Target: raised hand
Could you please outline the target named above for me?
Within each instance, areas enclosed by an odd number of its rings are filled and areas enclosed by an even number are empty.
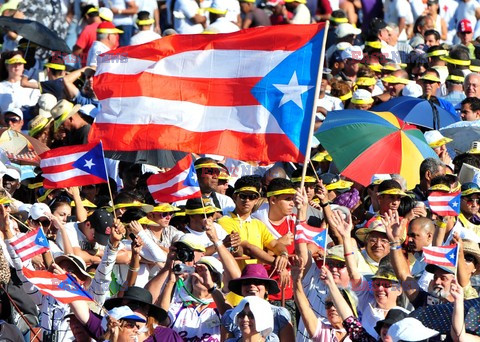
[[[350,215],[347,216],[345,221],[343,218],[341,213],[337,210],[333,210],[332,213],[330,220],[330,225],[339,232],[341,236],[345,239],[350,238],[351,236],[351,232],[353,228],[353,224]]]

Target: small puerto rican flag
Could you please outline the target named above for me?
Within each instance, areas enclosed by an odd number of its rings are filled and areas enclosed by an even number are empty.
[[[460,208],[461,192],[450,193],[439,191],[435,191],[429,194],[428,200],[430,208],[433,212],[440,216],[458,216],[460,212]]]
[[[306,223],[301,223],[296,226],[295,241],[297,243],[312,243],[316,245],[320,248],[324,250],[326,249],[327,239],[327,229],[315,227],[311,226]]]
[[[455,267],[457,266],[458,245],[450,245],[448,246],[440,246],[424,247],[423,252],[424,258],[426,263],[431,264],[442,266]]]
[[[19,258],[23,261],[30,259],[39,254],[41,254],[49,250],[49,243],[42,229],[40,227],[27,233],[10,242],[11,245],[15,250]]]

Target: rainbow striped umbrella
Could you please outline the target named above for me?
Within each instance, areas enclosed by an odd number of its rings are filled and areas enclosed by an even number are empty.
[[[365,186],[369,184],[373,174],[384,173],[398,173],[406,179],[408,187],[413,188],[419,181],[419,166],[424,159],[430,157],[437,157],[425,140],[422,132],[413,125],[408,124],[399,119],[393,114],[389,112],[375,112],[351,109],[329,112],[327,118],[315,135],[331,156],[341,174]]]

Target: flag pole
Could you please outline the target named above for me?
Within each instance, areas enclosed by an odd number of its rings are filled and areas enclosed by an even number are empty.
[[[459,245],[457,242],[456,255],[455,272],[455,280],[458,280],[458,270],[459,254]]]
[[[107,185],[111,202],[112,211],[114,216],[114,219],[117,220],[117,216],[115,211],[115,207],[112,193],[111,186],[109,181],[109,177],[108,172],[105,161],[105,157],[103,148],[103,144],[101,140],[100,141],[100,142],[102,153],[104,163],[105,173],[107,177]]]
[[[301,190],[304,186],[307,166],[310,159],[311,151],[311,143],[313,134],[314,126],[318,104],[318,99],[320,91],[320,87],[323,75],[324,60],[326,43],[329,26],[329,21],[326,21],[325,26],[321,52],[320,57],[319,66],[315,88],[315,92],[310,124],[309,132],[305,154],[305,157],[302,170],[302,174],[300,188]]]
[[[27,225],[25,223],[18,219],[14,216],[10,214],[9,213],[9,218],[13,219],[14,220],[20,224],[21,225],[28,229],[28,231],[29,231],[33,230]]]
[[[323,265],[326,266],[326,262],[327,248],[327,244],[328,232],[329,226],[327,223],[326,228],[326,232],[324,246],[325,247],[323,251],[324,255],[323,253]]]
[[[317,180],[317,182],[321,180],[320,179],[315,169],[311,159],[309,159],[310,166],[311,166],[313,171],[314,171],[315,176]]]

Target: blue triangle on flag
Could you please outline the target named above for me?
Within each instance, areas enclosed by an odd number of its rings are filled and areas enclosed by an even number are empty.
[[[327,240],[327,230],[325,229],[311,239],[313,240],[312,241],[322,248],[325,249]]]
[[[48,240],[45,235],[42,229],[39,229],[37,234],[35,238],[35,244],[41,246],[49,248],[49,244]]]
[[[79,159],[72,164],[72,166],[102,179],[108,182],[108,178],[106,173],[104,157],[103,151],[101,143],[100,143],[80,157]]]
[[[456,267],[457,263],[457,250],[458,246],[454,247],[456,248],[453,248],[445,255],[448,260],[452,263],[452,266]]]
[[[67,278],[63,281],[58,284],[58,288],[59,288],[75,295],[87,297],[91,299],[92,298],[90,294],[83,289],[75,280],[70,274],[67,274]]]
[[[309,42],[299,49],[294,51],[259,81],[251,91],[252,95],[257,99],[259,103],[267,109],[274,117],[283,131],[297,148],[303,153],[306,149],[309,132],[310,120],[315,94],[315,87],[325,30],[322,30],[313,37]]]
[[[185,186],[198,187],[199,187],[198,179],[196,171],[194,167],[194,164],[192,163],[189,169],[189,170],[188,174],[183,183]]]
[[[448,204],[452,210],[454,210],[458,214],[460,213],[460,209],[461,193],[458,194],[458,195],[451,199],[448,203]]]

